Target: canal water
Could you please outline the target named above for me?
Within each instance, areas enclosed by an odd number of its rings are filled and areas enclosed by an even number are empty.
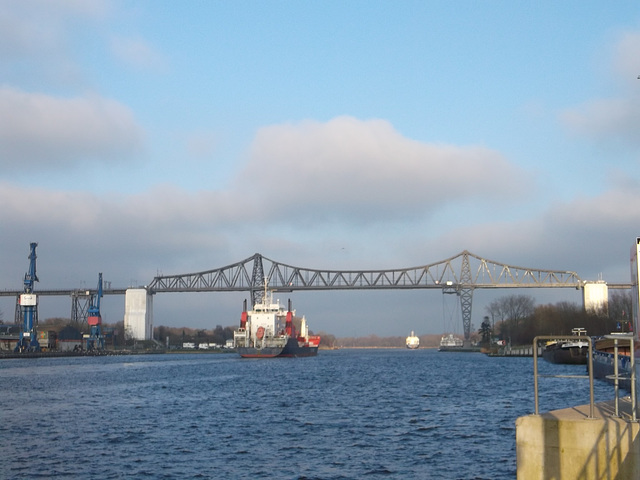
[[[0,478],[166,479],[361,479],[516,479],[515,420],[534,411],[532,358],[492,358],[476,353],[446,353],[428,350],[347,350],[321,351],[317,357],[294,359],[241,359],[234,354],[181,354],[0,360]],[[545,378],[540,381],[540,411],[589,403],[588,380]],[[542,373],[584,375],[586,367],[553,365],[540,361]],[[596,402],[613,398],[613,387],[596,381]]]

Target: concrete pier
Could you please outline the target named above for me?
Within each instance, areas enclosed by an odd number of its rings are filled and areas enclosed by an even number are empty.
[[[516,424],[517,480],[589,480],[593,479],[622,480],[640,479],[640,423],[632,421],[630,399],[626,397],[619,400],[619,416],[615,416],[615,406],[614,401],[600,403],[595,405],[594,418],[589,418],[589,405],[585,405],[518,418]]]

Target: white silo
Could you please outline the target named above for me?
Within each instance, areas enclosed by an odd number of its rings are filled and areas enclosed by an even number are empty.
[[[591,312],[602,312],[606,313],[608,310],[608,288],[607,283],[601,280],[594,282],[585,282],[583,286],[583,304],[586,311]]]
[[[150,340],[153,336],[153,307],[152,296],[143,288],[132,288],[126,290],[125,299],[125,314],[124,319],[125,337],[128,339],[141,340]]]

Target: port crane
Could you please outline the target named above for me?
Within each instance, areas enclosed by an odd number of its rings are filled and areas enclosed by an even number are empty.
[[[96,294],[91,296],[90,305],[87,311],[87,322],[90,328],[90,332],[86,345],[87,350],[104,350],[104,336],[102,330],[102,322],[100,310],[100,300],[103,295],[103,286],[102,273],[99,273],[98,280],[98,285]]]
[[[15,352],[34,351],[40,351],[37,332],[37,311],[38,301],[37,296],[34,292],[34,286],[35,282],[39,281],[36,272],[36,252],[37,242],[30,243],[29,268],[24,277],[24,291],[19,297],[20,314],[22,318],[22,327],[19,340],[15,348]]]

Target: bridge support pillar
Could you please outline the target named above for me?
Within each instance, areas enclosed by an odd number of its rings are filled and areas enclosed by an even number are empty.
[[[259,254],[255,254],[254,259],[252,276],[251,295],[251,302],[252,300],[251,308],[256,304],[261,303],[266,300],[264,297],[264,284],[265,280],[264,273],[264,269],[262,260],[262,256]]]
[[[125,313],[124,318],[125,340],[151,340],[153,337],[153,296],[144,288],[131,288],[126,290],[125,297]]]
[[[473,288],[462,287],[459,292],[463,324],[465,342],[470,341],[471,327],[471,318],[472,306]],[[468,252],[464,252],[462,258],[460,279],[462,284],[469,285],[473,285],[469,256]]]
[[[74,325],[79,328],[87,324],[88,310],[91,297],[91,292],[87,290],[76,290],[71,295],[71,299],[72,303],[71,308],[71,320]]]
[[[464,337],[465,341],[469,341],[471,332],[471,319],[472,305],[473,289],[467,288],[461,289],[459,294],[461,307],[463,326],[464,333]]]

